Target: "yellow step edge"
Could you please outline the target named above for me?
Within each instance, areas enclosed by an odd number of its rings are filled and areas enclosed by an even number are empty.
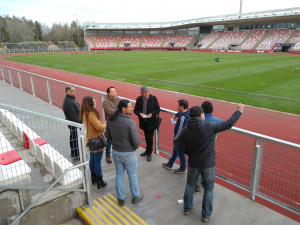
[[[113,225],[99,210],[93,205],[91,206],[95,212],[99,215],[100,215],[101,218],[109,225]]]
[[[77,207],[76,212],[77,210],[77,212],[88,224],[89,225],[96,225],[89,217],[84,211],[84,210],[81,209],[81,207]]]
[[[101,205],[100,204],[97,200],[94,200],[93,203],[95,203],[105,214],[106,212],[106,216],[107,215],[118,225],[123,225],[114,217]]]
[[[97,221],[98,224],[103,225],[104,225],[100,219],[88,208],[85,207],[85,206],[81,206]]]
[[[148,225],[146,222],[139,217],[127,207],[125,206],[122,207],[126,210],[134,217],[140,222],[144,225]],[[118,203],[117,197],[116,199],[112,194],[108,194],[110,198],[114,200],[114,201]]]
[[[113,211],[113,215],[114,213],[121,221],[127,225],[130,225],[130,223],[129,223],[117,212],[111,207],[110,208],[109,204],[106,203],[103,199],[99,198],[98,198],[100,202],[106,206],[112,213]]]
[[[123,210],[122,209],[122,208],[117,205],[111,200],[106,196],[103,196],[104,200],[105,199],[118,210],[130,220],[133,224],[138,225],[140,225],[131,217]]]

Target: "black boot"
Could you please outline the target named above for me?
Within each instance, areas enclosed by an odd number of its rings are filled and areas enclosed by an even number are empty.
[[[96,181],[97,183],[97,178],[96,173],[91,173],[91,181],[93,186]]]
[[[104,182],[103,180],[103,176],[99,177],[97,177],[97,181],[98,189],[100,189],[100,187],[104,187],[107,186],[107,182]]]

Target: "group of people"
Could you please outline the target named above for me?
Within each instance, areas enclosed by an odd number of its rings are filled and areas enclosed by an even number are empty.
[[[130,188],[132,195],[132,203],[135,204],[142,200],[145,194],[138,189],[136,149],[140,147],[140,139],[135,122],[129,117],[133,112],[139,117],[139,126],[144,132],[146,143],[146,150],[140,156],[146,156],[148,162],[152,161],[153,139],[154,131],[159,128],[160,120],[159,116],[160,108],[157,98],[149,93],[149,89],[144,86],[140,88],[140,95],[136,100],[134,110],[130,101],[126,99],[119,99],[114,87],[107,88],[107,96],[102,105],[105,113],[105,121],[101,121],[99,112],[96,107],[96,101],[90,96],[85,96],[82,100],[81,106],[75,101],[76,95],[75,87],[69,86],[65,88],[67,94],[63,103],[63,109],[66,119],[75,122],[80,123],[84,122],[86,129],[86,142],[90,138],[97,138],[103,133],[107,139],[106,152],[106,162],[111,164],[112,158],[115,164],[116,174],[115,182],[119,205],[124,207],[126,198],[124,186],[124,175],[126,170],[128,175]],[[202,204],[202,219],[205,223],[212,214],[213,204],[213,194],[215,175],[215,163],[216,165],[214,144],[218,133],[230,129],[237,121],[240,117],[244,109],[244,105],[238,104],[237,109],[231,117],[225,122],[220,119],[212,116],[213,106],[211,102],[207,101],[203,102],[201,106],[194,106],[190,108],[188,101],[184,99],[180,99],[177,103],[178,112],[173,116],[174,131],[173,148],[173,152],[172,156],[167,163],[163,163],[162,166],[167,169],[172,169],[178,156],[180,160],[180,167],[173,172],[179,174],[187,173],[187,179],[184,197],[184,214],[188,215],[193,207],[193,195],[194,191],[200,192],[201,184],[204,189],[204,194]],[[107,182],[104,182],[102,172],[101,161],[105,148],[95,151],[91,151],[87,148],[90,153],[90,162],[91,178],[92,184],[97,184],[98,188],[107,186]],[[78,136],[76,127],[69,126],[70,132],[71,157],[79,157],[78,146]],[[186,154],[188,157],[188,170],[186,167]]]

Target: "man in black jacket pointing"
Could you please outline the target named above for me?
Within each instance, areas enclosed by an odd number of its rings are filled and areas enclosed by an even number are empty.
[[[193,196],[197,180],[200,173],[203,179],[204,194],[202,204],[202,219],[205,223],[212,214],[213,206],[213,193],[215,177],[215,165],[216,165],[214,144],[215,142],[215,135],[220,132],[230,129],[237,121],[240,117],[244,108],[244,104],[238,104],[238,108],[230,118],[226,121],[217,123],[205,122],[204,112],[202,108],[198,106],[194,106],[190,108],[190,118],[186,127],[182,130],[180,140],[180,151],[188,156],[188,170],[186,187],[184,197],[184,214],[188,215],[193,207]]]

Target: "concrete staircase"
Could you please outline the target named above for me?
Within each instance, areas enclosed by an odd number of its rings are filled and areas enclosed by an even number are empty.
[[[6,50],[5,52],[4,48],[0,42],[0,48],[4,54],[6,54]]]
[[[272,31],[273,30],[269,30],[261,39],[261,40],[256,43],[252,49],[253,50],[254,50],[268,37]]]
[[[139,44],[139,47],[142,47],[143,42],[145,37],[141,37]]]
[[[97,47],[96,46],[95,39],[94,37],[91,37],[92,45],[93,43],[93,48]]]
[[[147,225],[147,223],[132,211],[126,206],[119,206],[118,201],[111,193],[107,195],[94,200],[92,206],[88,208],[84,205],[77,207],[76,211],[77,211],[80,220],[85,224],[92,225],[105,224],[110,225],[117,224],[119,225],[124,224],[129,225],[133,224],[137,225],[141,224],[143,225]]]
[[[116,37],[116,47],[119,47],[120,39],[120,37]]]
[[[198,38],[199,40],[199,35],[196,35],[186,46],[188,49],[190,45],[194,43]]]
[[[223,33],[221,33],[215,40],[206,47],[206,49],[208,49],[217,41],[225,34]]]
[[[243,45],[252,35],[254,32],[255,31],[251,31],[244,39],[238,46],[239,47]]]
[[[74,43],[72,43],[72,45],[78,52],[79,50],[78,46]]]
[[[294,39],[294,37],[298,32],[300,30],[294,30],[292,33],[285,42],[285,43],[289,43],[292,39],[293,37]],[[1,46],[0,45],[0,47],[1,47]]]
[[[161,45],[159,46],[162,47],[163,47],[168,38],[168,36],[165,36]]]

